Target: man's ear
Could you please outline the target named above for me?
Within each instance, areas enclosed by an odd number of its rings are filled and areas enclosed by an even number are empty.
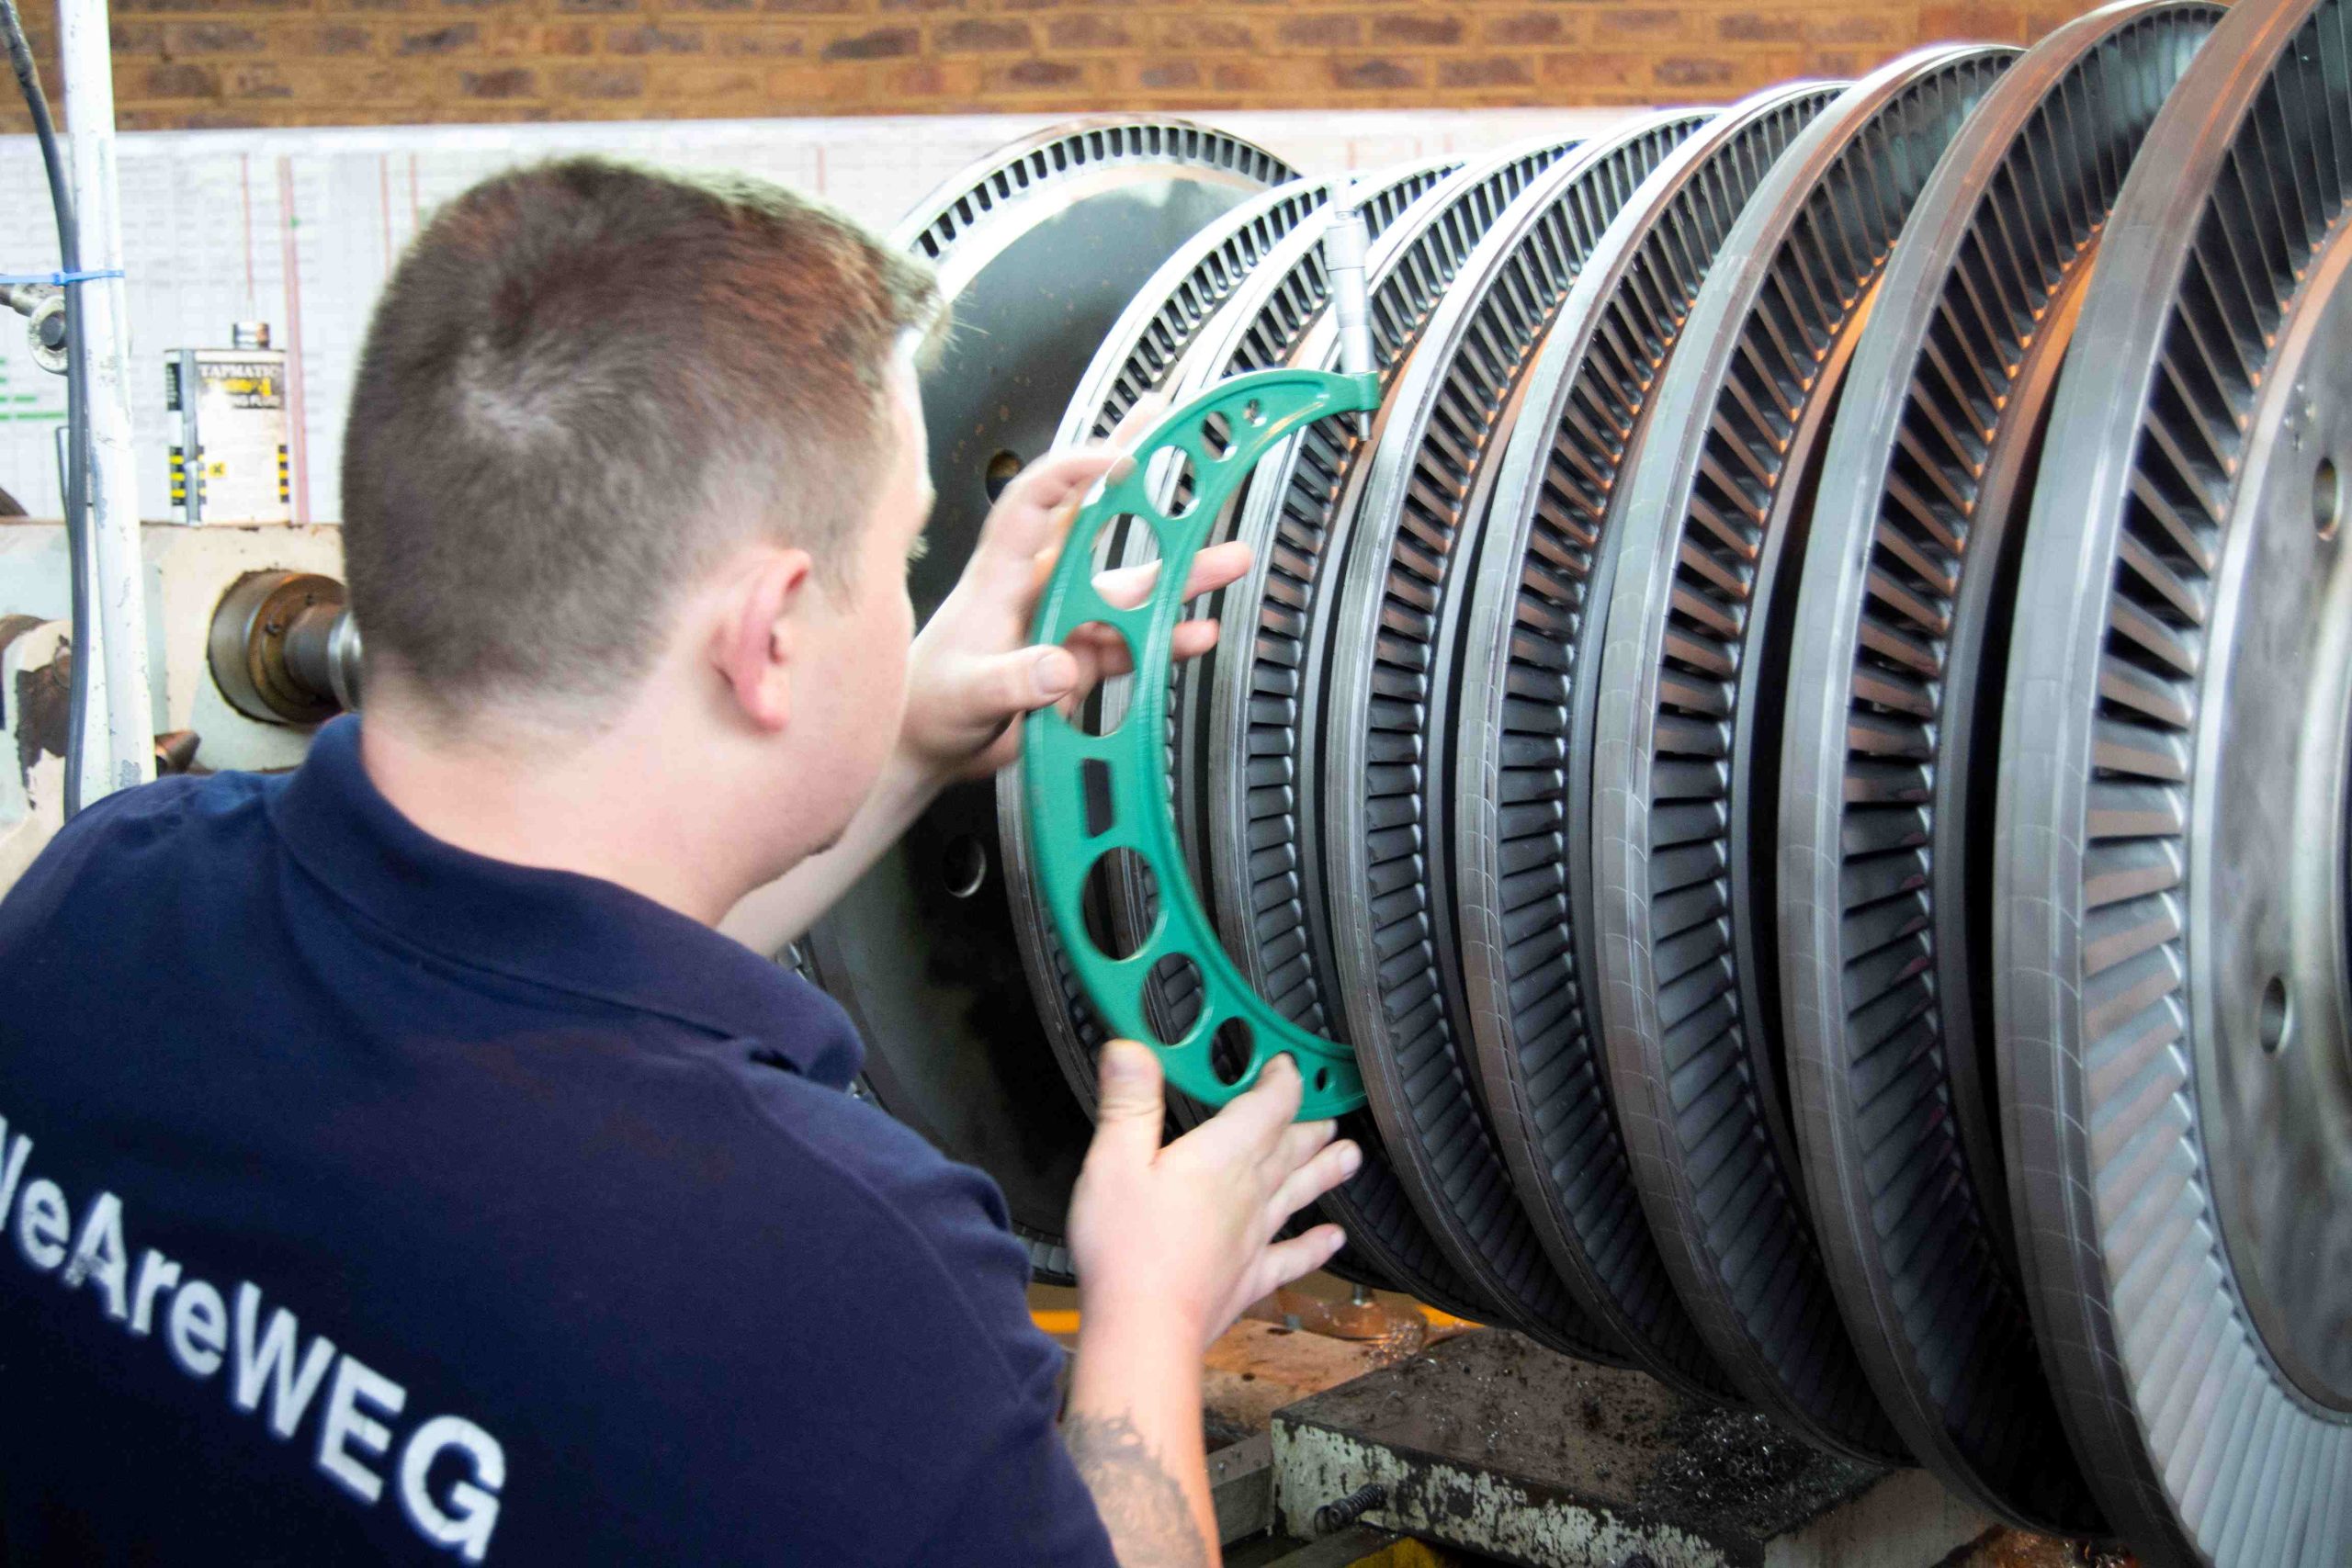
[[[721,598],[721,613],[710,636],[710,658],[744,716],[757,728],[775,733],[787,726],[792,711],[791,681],[809,615],[817,610],[818,591],[810,556],[804,549],[784,548],[760,551],[744,561]]]

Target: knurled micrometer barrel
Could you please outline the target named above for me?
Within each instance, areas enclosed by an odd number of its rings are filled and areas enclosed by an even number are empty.
[[[1352,183],[1341,193],[1334,218],[1323,239],[1324,254],[1339,331],[1340,367],[1343,373],[1360,376],[1376,369],[1370,323],[1365,266],[1369,240],[1368,228],[1357,202]]]

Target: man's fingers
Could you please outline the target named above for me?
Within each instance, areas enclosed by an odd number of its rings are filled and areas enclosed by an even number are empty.
[[[1344,1231],[1337,1224],[1322,1224],[1292,1238],[1268,1246],[1252,1272],[1256,1296],[1266,1295],[1322,1268],[1340,1251],[1346,1239]]]
[[[1180,623],[1171,637],[1171,656],[1178,661],[1197,658],[1214,649],[1218,644],[1219,626],[1216,621],[1203,619]]]
[[[1143,565],[1111,569],[1095,574],[1092,584],[1105,602],[1119,609],[1132,609],[1143,604],[1149,596],[1159,576],[1159,563],[1155,561]]]
[[[1194,554],[1184,591],[1187,600],[1221,589],[1238,580],[1249,571],[1252,558],[1252,548],[1246,541],[1233,540],[1202,549]]]
[[[1009,565],[1016,562],[1025,574],[1039,553],[1057,544],[1084,492],[1116,467],[1130,460],[1126,454],[1110,446],[1092,446],[1061,449],[1034,462],[1008,485],[992,508],[975,556]]]
[[[1303,1083],[1296,1066],[1286,1054],[1276,1057],[1261,1070],[1257,1082],[1247,1091],[1232,1100],[1211,1122],[1212,1126],[1221,1125],[1238,1147],[1270,1154],[1295,1117],[1303,1097]]]
[[[1170,391],[1157,390],[1141,397],[1119,421],[1108,436],[1108,446],[1125,450],[1133,448],[1165,415],[1172,404],[1172,395]]]
[[[1290,1173],[1278,1190],[1272,1206],[1278,1224],[1351,1179],[1362,1168],[1363,1157],[1361,1148],[1351,1141],[1337,1141]]]
[[[1163,1076],[1156,1053],[1135,1041],[1113,1040],[1104,1044],[1098,1062],[1099,1088],[1097,1127],[1089,1158],[1103,1153],[1122,1160],[1148,1163],[1159,1150],[1164,1118]]]
[[[1077,690],[1084,675],[1080,659],[1061,646],[1024,647],[1005,654],[944,660],[938,682],[941,703],[976,735],[1069,697]]]
[[[1248,571],[1252,557],[1250,547],[1244,541],[1230,541],[1196,552],[1186,578],[1185,595],[1187,601],[1227,586]],[[1119,609],[1134,608],[1146,603],[1159,581],[1161,563],[1157,561],[1140,565],[1113,569],[1097,573],[1092,582],[1104,600]]]
[[[1330,1118],[1318,1121],[1295,1122],[1283,1131],[1273,1156],[1276,1167],[1285,1174],[1302,1166],[1330,1143],[1336,1132],[1336,1122]]]

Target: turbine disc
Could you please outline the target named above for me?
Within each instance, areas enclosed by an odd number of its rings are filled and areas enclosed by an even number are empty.
[[[1055,445],[1105,438],[1142,397],[1162,391],[1181,398],[1195,389],[1179,386],[1188,355],[1227,309],[1250,310],[1246,289],[1261,263],[1286,279],[1300,265],[1328,225],[1328,185],[1280,186],[1234,209],[1180,249],[1141,289],[1103,341],[1065,412]],[[997,776],[998,825],[1022,958],[1049,1045],[1089,1118],[1095,1114],[1097,1056],[1106,1035],[1035,896],[1017,761]],[[1369,231],[1374,237],[1451,165],[1421,162],[1364,177],[1356,194]],[[1156,907],[1148,889],[1128,884],[1111,890],[1093,917],[1132,943],[1148,927]],[[1197,986],[1156,989],[1151,1002],[1173,1039],[1189,1026],[1197,1003]],[[1353,1245],[1326,1266],[1332,1272],[1363,1284],[1389,1282]],[[1203,1121],[1208,1108],[1172,1090],[1168,1104],[1172,1131]],[[1178,699],[1170,705],[1173,730],[1184,692],[1200,678],[1196,662],[1175,673]],[[1124,678],[1096,696],[1099,703],[1120,705]],[[1197,832],[1186,834],[1198,876]]]
[[[1655,170],[1612,221],[1543,339],[1502,453],[1470,595],[1457,709],[1455,853],[1469,1025],[1486,1101],[1515,1188],[1554,1266],[1652,1373],[1703,1398],[1736,1397],[1683,1310],[1644,1217],[1609,1092],[1591,1000],[1589,737],[1599,638],[1610,581],[1599,574],[1623,457],[1647,412],[1651,393],[1724,239],[1767,170],[1841,86],[1809,84],[1767,90],[1724,110]]]
[[[2137,145],[2222,10],[2208,4],[2114,6],[2061,28],[2028,54],[1987,96],[1944,158],[1897,245],[1848,378],[1881,394],[1849,400],[1832,433],[1805,556],[1790,658],[1780,861],[1784,1005],[1800,1147],[1825,1262],[1862,1364],[1907,1447],[1958,1491],[2018,1525],[2078,1534],[2103,1527],[2071,1455],[2050,1438],[2059,1423],[2017,1275],[1994,1093],[1990,886],[2000,705],[2018,542],[2051,400],[2103,229]]]
[[[1740,265],[1717,268],[1700,292],[1629,468],[1602,662],[1593,760],[1597,931],[1610,1076],[1651,1224],[1683,1300],[1718,1362],[1750,1401],[1817,1443],[1869,1459],[1903,1455],[1839,1320],[1807,1212],[1787,1113],[1772,880],[1786,634],[1811,499],[1810,469],[1881,268],[1936,159],[2017,51],[1971,47],[1918,51],[1879,70],[1823,112],[1775,165],[1724,246]]]
[[[1552,1267],[1514,1195],[1466,1058],[1463,991],[1451,897],[1451,774],[1442,740],[1453,725],[1451,667],[1492,475],[1489,451],[1510,424],[1531,354],[1610,221],[1634,190],[1708,116],[1679,110],[1634,118],[1541,172],[1497,219],[1464,261],[1389,389],[1356,506],[1338,512],[1324,558],[1338,564],[1337,598],[1307,653],[1310,721],[1331,905],[1338,981],[1371,1109],[1408,1195],[1454,1265],[1532,1332],[1584,1354],[1624,1355],[1618,1335],[1589,1314]]]
[[[2086,1476],[2109,1518],[2151,1563],[2340,1564],[2352,1555],[2352,951],[2346,936],[2352,718],[2352,558],[2341,523],[2352,425],[2352,12],[2344,0],[2247,0],[2223,17],[2158,117],[2116,204],[2059,392],[2026,533],[2004,713],[1995,886],[2002,1125],[2024,1275],[2038,1336]]]
[[[1210,906],[1228,950],[1254,988],[1295,1024],[1331,1036],[1340,1027],[1326,912],[1314,870],[1315,797],[1299,784],[1306,615],[1320,576],[1318,555],[1340,501],[1339,479],[1363,444],[1358,431],[1328,422],[1261,462],[1241,501],[1211,536],[1245,538],[1254,548],[1251,572],[1226,592],[1219,605],[1221,658],[1193,688],[1182,746],[1203,759],[1199,783],[1179,769],[1180,813],[1188,789],[1198,789]],[[1576,143],[1554,141],[1497,152],[1453,174],[1419,197],[1378,237],[1366,262],[1375,348],[1383,377],[1391,378],[1479,236],[1521,189]],[[1463,1276],[1432,1237],[1401,1187],[1372,1116],[1361,1111],[1343,1119],[1342,1130],[1366,1151],[1364,1167],[1325,1202],[1365,1257],[1395,1285],[1458,1315],[1487,1322],[1512,1321]],[[1188,355],[1186,381],[1203,385],[1236,372],[1335,355],[1337,329],[1328,311],[1319,254],[1306,254],[1290,276],[1264,269],[1256,316],[1230,318],[1227,334]]]

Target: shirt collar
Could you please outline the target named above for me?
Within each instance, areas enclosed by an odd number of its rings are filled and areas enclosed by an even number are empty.
[[[346,716],[317,732],[304,764],[270,798],[271,821],[295,860],[336,896],[416,946],[464,964],[601,1001],[672,1018],[725,1036],[756,1040],[810,1078],[844,1087],[859,1068],[860,1047],[841,1010],[807,981],[692,919],[611,882],[572,873],[521,866],[473,853],[435,839],[407,819],[375,786],[361,763],[359,719]]]

